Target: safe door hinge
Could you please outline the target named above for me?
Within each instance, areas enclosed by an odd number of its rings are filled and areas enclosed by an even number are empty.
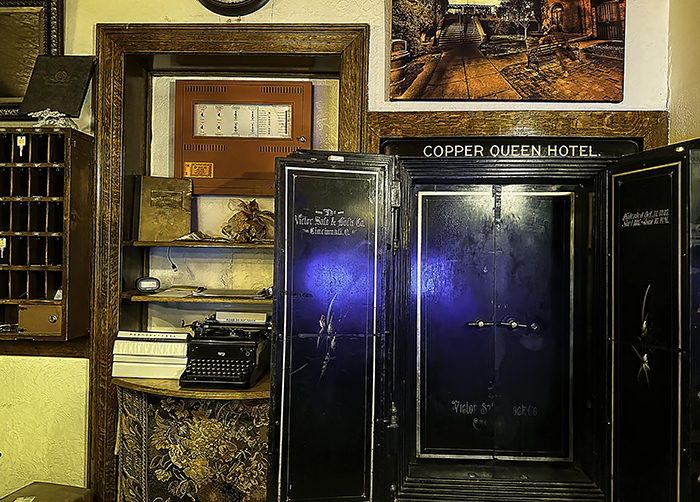
[[[696,149],[691,149],[689,150],[690,156],[690,162],[694,164],[697,164],[700,160],[700,150]]]
[[[399,244],[399,229],[398,225],[399,219],[399,214],[401,203],[401,182],[397,180],[393,180],[391,184],[390,193],[391,213],[393,233],[392,239],[393,241],[391,245],[394,255],[396,254]]]
[[[502,185],[494,185],[492,188],[492,194],[494,201],[493,211],[496,222],[500,221],[501,217],[502,197]]]
[[[391,190],[391,208],[397,208],[401,206],[401,181],[392,181]]]
[[[396,403],[392,401],[390,411],[390,416],[388,422],[388,428],[397,428],[399,427],[398,422],[398,410],[395,404]]]

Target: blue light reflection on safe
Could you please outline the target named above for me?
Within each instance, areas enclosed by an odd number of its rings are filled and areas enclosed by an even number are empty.
[[[293,213],[290,219],[293,227],[288,230],[295,250],[289,286],[292,296],[293,333],[318,333],[323,330],[320,320],[322,315],[327,315],[332,300],[334,308],[336,324],[334,332],[357,333],[366,333],[372,330],[373,298],[376,269],[375,228],[376,180],[373,174],[356,174],[348,173],[341,176],[330,176],[326,178],[298,176],[294,179]]]
[[[523,450],[541,456],[538,444],[545,444],[548,451],[543,455],[566,456],[567,385],[569,261],[570,194],[505,194],[497,203],[490,192],[425,192],[420,194],[421,208],[418,270],[420,285],[419,357],[420,361],[420,449],[426,455],[468,454],[488,457],[488,450],[498,450],[500,455]],[[537,406],[538,420],[518,414],[524,402],[528,410]],[[511,317],[518,320],[517,330],[500,325]],[[551,326],[550,332],[531,326]],[[548,222],[555,222],[553,232]]]
[[[420,287],[418,298],[420,315],[421,384],[418,392],[423,406],[420,415],[420,447],[423,452],[468,449],[473,453],[487,453],[493,446],[492,427],[482,410],[492,405],[488,390],[493,373],[493,347],[490,329],[476,330],[465,326],[465,322],[478,320],[491,321],[493,314],[493,203],[490,191],[468,193],[426,192],[420,194],[421,212],[418,268]]]
[[[289,423],[294,432],[289,434],[288,477],[290,499],[349,497],[354,497],[368,490],[371,470],[366,468],[371,458],[370,436],[372,417],[372,361],[374,356],[375,286],[377,267],[376,228],[376,175],[372,173],[334,173],[310,176],[300,175],[294,177],[294,194],[287,236],[290,241],[289,269],[287,279],[290,371],[289,378],[290,394]]]

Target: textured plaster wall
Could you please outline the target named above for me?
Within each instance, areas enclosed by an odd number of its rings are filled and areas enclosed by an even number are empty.
[[[259,11],[242,18],[225,18],[210,12],[196,0],[123,0],[108,2],[101,0],[66,0],[66,54],[93,54],[95,50],[95,23],[131,23],[142,22],[165,23],[365,23],[370,26],[370,63],[369,110],[374,111],[477,110],[528,109],[593,110],[667,110],[668,32],[669,0],[635,0],[627,3],[627,36],[625,78],[626,82],[624,100],[620,104],[602,103],[584,104],[576,103],[442,102],[388,102],[388,76],[387,63],[390,32],[390,0],[328,0],[322,3],[315,0],[272,0]]]
[[[700,32],[697,28],[697,23],[700,16],[700,2],[696,0],[672,0],[670,8],[669,48],[669,101],[670,123],[670,142],[674,143],[700,137],[700,78],[700,57],[698,57],[698,47],[700,47]]]
[[[87,418],[88,404],[88,361],[84,359],[34,357],[0,356],[0,444],[0,498],[34,481],[54,482],[86,487]]]

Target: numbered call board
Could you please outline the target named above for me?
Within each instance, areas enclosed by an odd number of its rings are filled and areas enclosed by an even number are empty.
[[[312,83],[305,81],[202,81],[180,80],[176,82],[175,143],[175,177],[192,179],[194,194],[273,195],[275,158],[285,156],[301,148],[309,148],[311,144]]]

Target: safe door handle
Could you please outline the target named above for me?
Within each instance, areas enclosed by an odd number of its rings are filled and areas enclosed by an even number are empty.
[[[527,328],[528,326],[529,325],[519,323],[515,320],[513,319],[508,319],[508,320],[500,322],[499,325],[508,327],[513,330],[519,328]]]
[[[483,328],[489,326],[494,326],[494,322],[487,322],[480,319],[477,319],[477,320],[470,322],[465,323],[465,325],[470,326],[475,326],[479,328]]]

